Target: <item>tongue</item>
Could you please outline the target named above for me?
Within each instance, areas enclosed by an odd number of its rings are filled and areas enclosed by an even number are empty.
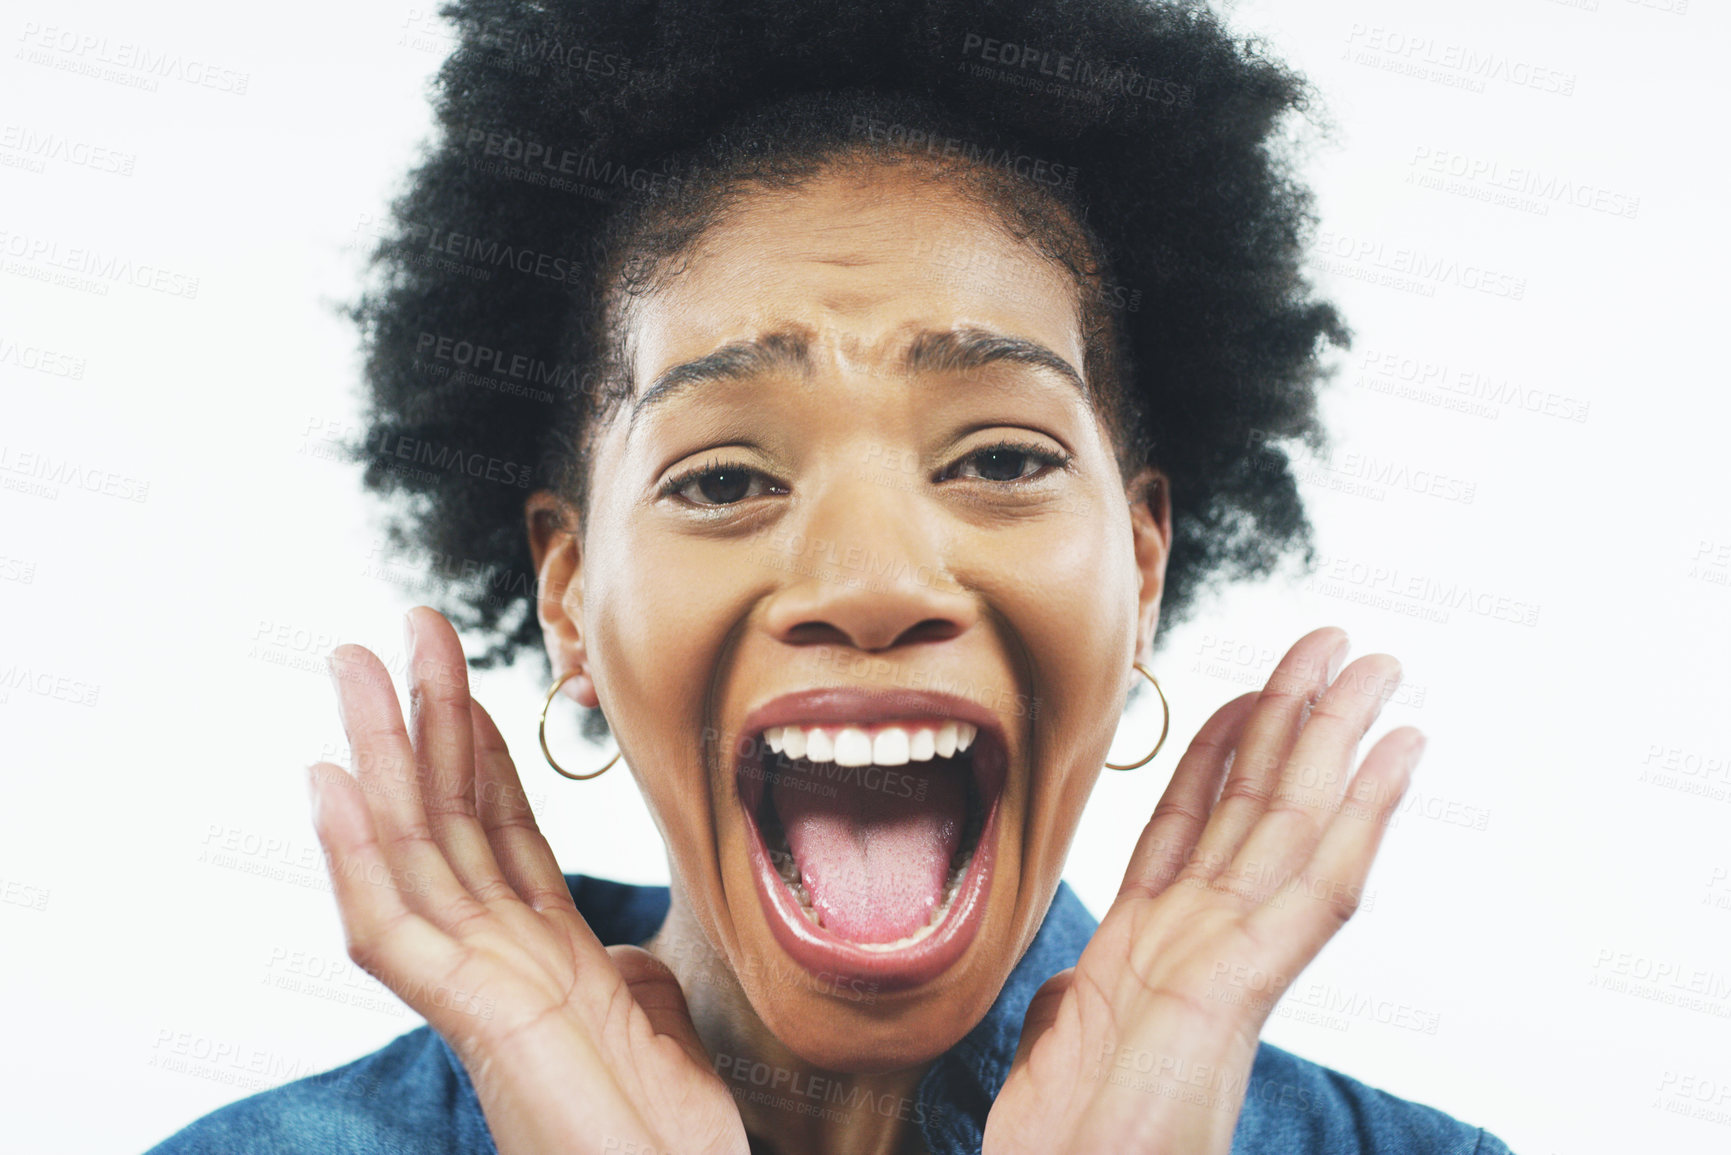
[[[966,772],[958,762],[941,758],[897,767],[842,767],[832,763],[814,765],[801,760],[772,777],[771,795],[812,906],[825,929],[844,940],[887,944],[924,928],[942,898],[952,858],[959,845],[966,816]]]

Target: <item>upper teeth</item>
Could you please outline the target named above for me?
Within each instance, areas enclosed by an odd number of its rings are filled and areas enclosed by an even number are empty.
[[[936,726],[894,725],[883,727],[870,734],[860,727],[846,726],[836,729],[794,726],[771,727],[764,732],[764,738],[772,751],[792,759],[803,758],[814,763],[834,762],[843,766],[881,765],[892,766],[931,759],[935,756],[948,758],[969,748],[977,735],[978,727],[968,722],[946,721]]]

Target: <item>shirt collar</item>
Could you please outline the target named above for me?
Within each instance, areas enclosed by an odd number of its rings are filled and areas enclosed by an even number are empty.
[[[980,1151],[987,1114],[1007,1078],[1031,999],[1048,978],[1076,964],[1098,924],[1067,883],[1061,881],[1036,936],[982,1021],[932,1065],[919,1087],[917,1101],[923,1109],[922,1132],[933,1155]]]
[[[915,1114],[928,1147],[936,1155],[979,1151],[987,1113],[1007,1078],[1029,1003],[1042,984],[1053,975],[1076,964],[1098,924],[1067,883],[1061,881],[1033,943],[1013,970],[986,1016],[966,1036],[935,1061],[917,1089]],[[582,875],[566,875],[566,880],[577,908],[603,945],[640,944],[650,938],[664,921],[671,899],[666,886],[638,886]]]

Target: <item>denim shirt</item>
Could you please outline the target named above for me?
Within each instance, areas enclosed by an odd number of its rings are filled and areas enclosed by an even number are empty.
[[[497,1151],[466,1071],[442,1037],[424,1025],[355,1062],[239,1100],[189,1124],[146,1155],[494,1155]],[[1426,1106],[1403,1100],[1263,1042],[1259,1047],[1230,1150],[1236,1155],[1510,1155],[1507,1147],[1493,1135]],[[1039,931],[982,1022],[933,1064],[919,1085],[912,1112],[932,1155],[977,1155],[988,1110],[1009,1073],[1027,1005],[1046,978],[1076,963],[1098,924],[1067,884],[1061,883]],[[660,928],[671,901],[666,886],[636,886],[580,875],[565,876],[578,909],[604,945],[645,942]],[[1131,1067],[1121,1077],[1139,1078]]]

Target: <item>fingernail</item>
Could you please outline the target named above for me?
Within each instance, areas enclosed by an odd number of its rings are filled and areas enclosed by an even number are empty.
[[[414,652],[415,638],[415,628],[413,612],[412,610],[405,613],[403,619],[403,634],[406,654],[412,656]]]
[[[1409,772],[1416,767],[1427,745],[1427,738],[1421,731],[1411,743],[1407,756],[1407,763]]]

